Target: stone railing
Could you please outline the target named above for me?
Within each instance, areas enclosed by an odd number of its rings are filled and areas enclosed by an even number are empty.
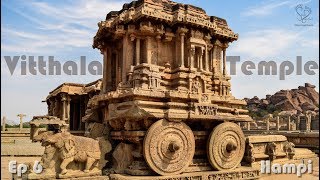
[[[251,130],[272,131],[303,131],[307,132],[314,131],[319,131],[319,116],[317,115],[313,115],[309,113],[304,113],[306,114],[295,116],[297,115],[286,115],[278,116],[274,117],[270,114],[261,119],[257,119],[253,122],[251,122],[241,123],[240,126],[245,130]]]

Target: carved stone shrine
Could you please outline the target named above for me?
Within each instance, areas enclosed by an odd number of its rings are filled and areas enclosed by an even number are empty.
[[[213,16],[208,16],[204,10],[195,6],[182,4],[169,1],[143,0],[124,5],[122,10],[108,13],[105,21],[98,23],[99,29],[94,38],[93,47],[99,49],[103,55],[104,64],[101,94],[90,99],[92,104],[90,108],[103,114],[103,122],[110,127],[110,137],[116,145],[114,150],[124,151],[124,144],[133,151],[127,158],[125,166],[115,166],[115,171],[132,175],[148,175],[152,174],[167,175],[175,175],[185,172],[194,172],[206,170],[230,170],[239,166],[245,152],[245,137],[237,122],[249,122],[253,120],[247,115],[248,111],[242,108],[247,104],[242,100],[236,99],[230,92],[230,78],[226,69],[226,51],[229,44],[239,37],[228,26],[226,20]],[[115,157],[114,164],[121,164],[122,158]],[[83,121],[90,122],[90,118]]]

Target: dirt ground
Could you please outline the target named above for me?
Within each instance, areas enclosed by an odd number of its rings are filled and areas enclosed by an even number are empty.
[[[312,174],[308,174],[306,173],[302,175],[303,176],[299,178],[296,174],[286,174],[274,175],[264,176],[259,179],[264,180],[318,180],[319,178],[319,167],[315,167],[313,168],[313,172]],[[6,157],[2,156],[1,159],[1,180],[7,180],[12,179],[11,173],[9,172],[8,165],[11,160],[16,160],[17,162],[17,164],[24,162],[33,162],[36,160],[40,161],[41,157]]]
[[[34,162],[36,160],[40,161],[41,157],[11,157],[1,156],[1,180],[7,180],[12,179],[12,176],[10,172],[9,171],[9,167],[8,169],[9,162],[13,160],[17,161],[17,164],[27,162]]]
[[[313,173],[311,174],[306,173],[299,177],[295,174],[284,174],[274,175],[266,176],[259,178],[262,180],[318,180],[319,178],[319,167],[315,167],[314,169],[313,167]]]

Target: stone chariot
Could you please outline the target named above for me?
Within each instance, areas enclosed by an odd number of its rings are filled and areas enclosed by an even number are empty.
[[[193,172],[211,170],[230,170],[239,166],[245,152],[245,136],[237,123],[252,121],[244,107],[247,102],[234,98],[231,93],[230,77],[227,73],[226,60],[226,50],[229,43],[237,40],[238,36],[228,26],[226,20],[213,16],[208,16],[203,9],[190,5],[181,4],[166,0],[139,0],[124,5],[121,10],[108,13],[106,20],[98,23],[99,28],[94,39],[93,48],[99,49],[103,55],[103,85],[101,93],[90,100],[87,113],[83,120],[88,123],[95,120],[90,117],[90,113],[96,112],[106,125],[110,126],[110,138],[117,147],[114,151],[122,151],[123,143],[130,147],[130,155],[125,162],[115,155],[113,163],[124,164],[118,172],[123,172],[133,175],[144,175],[156,173],[162,175],[173,175],[185,172]]]

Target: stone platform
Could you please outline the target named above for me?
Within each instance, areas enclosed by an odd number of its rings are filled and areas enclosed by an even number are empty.
[[[27,157],[36,156],[40,157],[43,155],[44,151],[44,147],[41,146],[41,143],[32,143],[30,139],[21,139],[17,138],[17,140],[13,139],[11,141],[7,140],[3,140],[1,137],[1,156],[29,156]]]
[[[234,170],[228,171],[210,171],[202,172],[184,173],[179,175],[167,176],[133,176],[118,174],[112,174],[110,175],[110,179],[115,180],[173,180],[194,179],[244,179],[256,179],[260,178],[260,173],[258,168],[242,167],[241,167]]]

